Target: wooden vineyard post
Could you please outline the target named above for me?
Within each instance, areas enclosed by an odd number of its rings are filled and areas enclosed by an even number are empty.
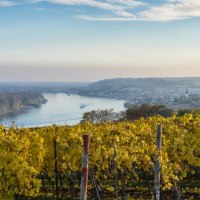
[[[88,176],[88,161],[89,145],[89,137],[90,139],[89,135],[83,135],[83,150],[82,165],[82,169],[81,182],[80,199],[81,200],[86,200],[87,198],[87,192]]]
[[[92,181],[96,191],[96,196],[97,200],[101,200],[99,192],[99,188],[96,180],[91,169],[89,169],[89,175]]]
[[[58,200],[59,198],[59,192],[58,188],[59,190],[58,185],[58,170],[57,155],[57,143],[55,138],[54,140],[54,156],[55,164],[54,162],[55,166],[55,173],[56,187],[56,199]]]
[[[115,196],[117,200],[118,198],[118,184],[117,169],[117,163],[116,159],[117,155],[116,146],[116,142],[114,145],[114,184]]]
[[[162,125],[160,124],[158,124],[156,128],[156,145],[157,147],[155,159],[155,167],[154,184],[154,198],[155,200],[159,200],[161,199],[160,184],[161,171],[160,160],[161,140],[162,142]]]

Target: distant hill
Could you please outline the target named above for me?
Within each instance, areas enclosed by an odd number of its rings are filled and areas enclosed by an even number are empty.
[[[200,77],[193,78],[123,78],[107,79],[92,83],[83,87],[79,87],[70,89],[69,92],[75,94],[86,96],[95,97],[99,97],[112,98],[124,100],[127,102],[127,105],[131,105],[152,104],[158,104],[173,105],[175,102],[179,104],[180,102],[190,104],[189,106],[199,106],[200,92]],[[191,100],[183,99],[186,92],[186,88],[189,93],[188,95],[193,97]]]
[[[66,92],[66,90],[73,87],[73,88],[85,86],[89,84],[90,83],[74,82],[0,82],[0,92],[15,92],[34,91],[41,92],[43,93],[48,92],[53,93],[62,92]]]
[[[136,87],[142,89],[147,89],[164,88],[168,88],[172,87],[183,88],[191,87],[196,88],[200,87],[200,77],[197,77],[193,78],[123,78],[107,79],[96,82],[89,85],[85,87],[85,89],[98,90],[103,89],[116,90],[124,88]]]
[[[144,90],[168,89],[175,88],[199,88],[200,86],[200,77],[195,77],[193,78],[123,78],[107,79],[96,82],[86,85],[87,86],[77,88],[77,91],[81,92],[94,91],[92,92],[107,91],[115,91],[127,88],[136,88]]]

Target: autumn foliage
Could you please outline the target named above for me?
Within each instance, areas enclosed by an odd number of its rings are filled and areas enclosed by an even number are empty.
[[[119,188],[129,182],[133,183],[142,180],[141,172],[152,178],[154,173],[154,161],[156,150],[156,124],[163,124],[163,136],[161,153],[162,185],[162,190],[171,190],[181,183],[186,180],[192,180],[195,176],[199,177],[200,159],[200,115],[187,114],[182,117],[178,117],[174,116],[169,118],[158,117],[142,118],[138,120],[121,122],[96,124],[89,123],[85,123],[74,126],[59,126],[53,125],[49,127],[39,128],[7,128],[3,126],[0,127],[0,199],[12,199],[17,194],[28,196],[35,196],[42,195],[41,187],[43,183],[39,177],[43,173],[51,179],[55,179],[54,169],[54,150],[53,141],[56,140],[58,148],[58,172],[70,177],[73,172],[80,172],[81,168],[82,144],[82,134],[90,134],[90,145],[89,168],[92,169],[99,184],[105,190],[112,190],[113,185],[108,186],[102,183],[109,182],[117,173],[118,178]],[[116,157],[117,169],[113,169],[113,156],[116,147]],[[194,192],[200,194],[200,190],[197,186]]]

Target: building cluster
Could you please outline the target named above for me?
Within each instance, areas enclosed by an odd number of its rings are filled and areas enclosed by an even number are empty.
[[[126,89],[122,95],[122,96],[126,97],[127,101],[125,104],[126,108],[127,107],[131,105],[152,104],[163,104],[167,106],[169,106],[181,104],[185,104],[190,105],[196,107],[200,107],[200,90],[196,89],[192,89],[190,90],[186,89],[184,94],[183,90],[179,89],[163,90],[164,89],[154,90],[140,90],[133,88],[129,88],[131,89]]]

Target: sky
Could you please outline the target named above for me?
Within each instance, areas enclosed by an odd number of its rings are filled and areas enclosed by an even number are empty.
[[[95,81],[102,79],[120,77],[185,77],[200,76],[200,0],[8,0],[0,0],[0,82],[9,81],[56,81],[60,82]]]

